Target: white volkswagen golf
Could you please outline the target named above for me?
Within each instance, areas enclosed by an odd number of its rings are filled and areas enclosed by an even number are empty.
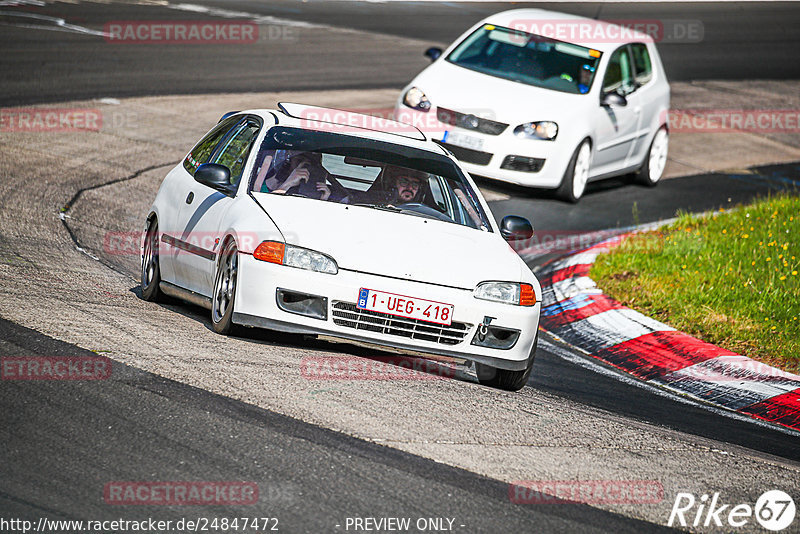
[[[142,253],[142,297],[156,301],[163,293],[209,308],[215,331],[228,334],[234,324],[299,333],[324,334],[474,361],[481,383],[515,391],[526,385],[534,360],[542,290],[534,275],[506,241],[531,238],[532,226],[524,218],[509,216],[498,226],[470,177],[448,153],[417,130],[393,121],[380,120],[384,132],[373,129],[375,118],[343,111],[281,103],[278,110],[257,110],[227,114],[166,177],[147,216]]]
[[[395,119],[420,127],[454,154],[470,173],[525,186],[555,189],[559,198],[577,203],[589,181],[631,173],[644,185],[655,186],[665,169],[668,147],[669,85],[654,42],[649,34],[597,20],[537,9],[521,9],[491,15],[468,30],[447,49],[430,48],[425,52],[434,62],[403,89],[395,106]]]

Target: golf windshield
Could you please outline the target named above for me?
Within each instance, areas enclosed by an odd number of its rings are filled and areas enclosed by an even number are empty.
[[[517,30],[489,25],[484,25],[461,42],[447,57],[447,61],[462,67],[496,77],[535,86],[568,93],[581,94],[588,93],[591,87],[601,54],[596,50]]]
[[[334,202],[390,211],[453,223],[491,232],[491,227],[474,191],[459,168],[448,157],[398,144],[381,142],[347,135],[276,126],[269,131],[256,157],[250,184],[251,192],[300,196],[321,201]]]

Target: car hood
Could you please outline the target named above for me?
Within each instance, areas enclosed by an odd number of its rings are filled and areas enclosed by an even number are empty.
[[[525,122],[545,120],[566,121],[590,107],[594,97],[587,95],[571,94],[537,87],[499,78],[454,65],[443,59],[430,66],[416,77],[411,85],[419,87],[426,95],[435,108],[439,106],[461,112],[508,123],[512,128]]]
[[[263,193],[253,193],[256,199],[280,229],[287,243],[325,253],[335,259],[340,269],[350,270],[472,290],[480,282],[490,280],[513,281],[529,281],[533,276],[518,256],[498,234],[416,216],[316,200]]]

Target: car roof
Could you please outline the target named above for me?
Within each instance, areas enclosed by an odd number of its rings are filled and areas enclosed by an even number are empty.
[[[432,152],[438,155],[449,155],[447,151],[432,141],[416,127],[381,117],[345,110],[293,103],[279,102],[277,110],[257,109],[238,112],[259,115],[266,119],[272,118],[276,119],[277,124],[316,131],[335,133],[407,146]]]
[[[576,15],[541,9],[526,8],[506,11],[487,16],[481,23],[511,28],[518,28],[528,32],[548,22],[556,21],[572,23],[590,23],[592,30],[598,34],[619,36],[619,31],[624,28],[617,24]],[[621,37],[613,39],[613,42],[608,42],[586,39],[576,44],[604,52],[616,50],[619,46],[631,42],[652,42],[654,37],[626,26]],[[643,20],[630,19],[631,26],[638,27],[648,24],[657,24],[654,20]],[[569,38],[564,38],[564,42],[569,42]],[[609,28],[615,32],[608,32]]]

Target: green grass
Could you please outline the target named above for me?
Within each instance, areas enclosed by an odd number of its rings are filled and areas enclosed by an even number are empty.
[[[760,200],[732,211],[696,216],[681,214],[676,222],[657,231],[631,236],[610,253],[600,256],[589,274],[605,292],[624,304],[705,341],[795,373],[800,373],[800,201],[796,196],[783,195]]]

